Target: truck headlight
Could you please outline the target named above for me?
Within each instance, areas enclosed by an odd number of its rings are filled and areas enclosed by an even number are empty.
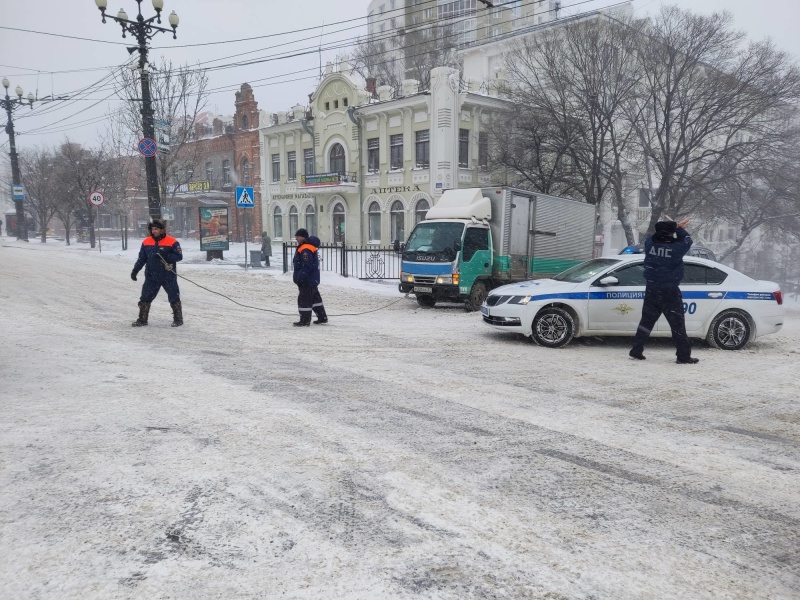
[[[531,298],[530,294],[526,296],[515,296],[511,297],[508,301],[509,304],[514,304],[527,305]]]
[[[436,282],[438,284],[452,284],[453,282],[453,276],[449,275],[446,276],[442,275],[437,277]]]
[[[400,277],[401,281],[404,282],[408,283],[412,283],[414,282],[413,275],[409,273],[401,272]]]

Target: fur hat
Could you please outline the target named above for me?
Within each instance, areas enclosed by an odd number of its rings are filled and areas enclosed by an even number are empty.
[[[677,223],[674,221],[658,221],[655,226],[655,232],[663,234],[668,234],[670,235],[676,233],[677,229]]]
[[[166,230],[166,225],[164,221],[164,220],[157,218],[153,219],[149,226],[150,227],[155,227],[159,228],[163,231],[164,230]]]
[[[309,235],[308,231],[304,228],[303,228],[296,230],[295,237],[299,236],[304,238],[308,238],[310,236]]]

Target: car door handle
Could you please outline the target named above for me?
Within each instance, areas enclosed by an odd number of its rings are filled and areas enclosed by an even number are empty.
[[[719,292],[712,292],[707,295],[711,298],[719,298],[723,296],[723,294]]]

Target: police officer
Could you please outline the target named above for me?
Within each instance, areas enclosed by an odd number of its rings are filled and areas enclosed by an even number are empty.
[[[162,287],[166,290],[173,313],[173,320],[172,327],[183,326],[182,309],[176,271],[176,263],[182,260],[182,252],[179,242],[174,238],[166,234],[166,226],[163,220],[155,219],[147,226],[150,234],[143,242],[136,262],[131,273],[131,279],[136,282],[138,272],[145,266],[145,281],[143,285],[139,303],[139,317],[131,325],[135,327],[146,326],[148,322],[148,317],[151,304]]]
[[[692,240],[684,228],[690,219],[686,218],[679,223],[671,220],[656,223],[654,234],[645,240],[644,277],[646,281],[646,288],[641,318],[633,342],[633,346],[629,353],[630,357],[639,360],[645,360],[644,347],[657,320],[663,314],[669,323],[675,345],[678,364],[695,364],[700,360],[691,356],[691,345],[686,332],[682,295],[679,287],[684,274],[683,259],[692,245]]]
[[[312,311],[318,316],[314,324],[322,324],[327,322],[327,317],[318,288],[320,280],[319,262],[317,250],[319,245],[319,239],[313,236],[309,238],[308,230],[302,228],[297,230],[295,237],[298,247],[293,259],[293,281],[298,287],[298,308],[301,320],[292,324],[299,327],[310,326]]]

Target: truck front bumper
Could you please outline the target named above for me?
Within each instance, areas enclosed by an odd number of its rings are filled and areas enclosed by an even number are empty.
[[[450,284],[429,284],[407,283],[399,283],[399,291],[403,293],[412,293],[432,296],[436,299],[458,299],[460,295],[459,286]]]

